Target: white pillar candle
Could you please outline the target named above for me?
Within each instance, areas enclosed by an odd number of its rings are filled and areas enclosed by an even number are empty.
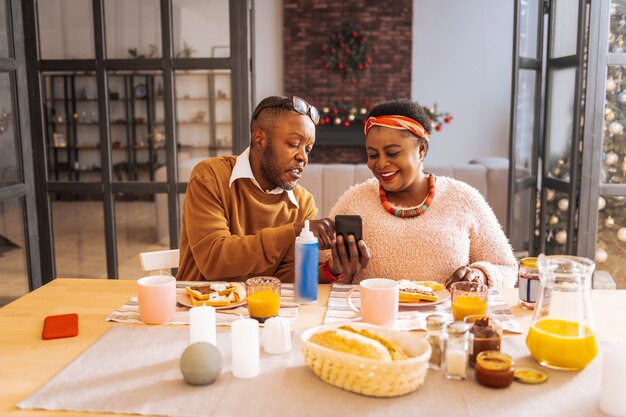
[[[232,322],[231,329],[232,368],[233,376],[240,378],[251,378],[255,377],[260,373],[259,334],[259,324],[257,320],[241,318]]]
[[[609,347],[603,351],[602,378],[600,399],[600,409],[606,414],[612,416],[618,416],[622,417],[626,416],[626,397],[624,394],[624,388],[626,385],[626,345],[622,344]]]
[[[206,342],[216,346],[216,312],[214,307],[208,306],[197,306],[199,307],[194,307],[189,310],[190,334],[190,344],[198,342]]]

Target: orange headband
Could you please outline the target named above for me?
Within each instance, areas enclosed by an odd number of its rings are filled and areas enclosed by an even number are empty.
[[[429,140],[429,136],[426,130],[419,122],[407,117],[399,115],[383,115],[385,116],[369,117],[365,123],[364,130],[365,135],[367,135],[372,126],[379,126],[402,130],[407,130],[422,138],[427,141]]]

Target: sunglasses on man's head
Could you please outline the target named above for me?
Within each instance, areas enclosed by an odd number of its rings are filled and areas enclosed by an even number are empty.
[[[272,102],[257,107],[252,117],[253,121],[257,119],[262,110],[269,108],[274,108],[281,107],[286,105],[290,105],[293,110],[303,115],[308,115],[316,126],[319,122],[320,118],[319,110],[318,112],[317,108],[311,105],[303,99],[297,96],[292,96],[292,97],[280,100],[272,103]]]

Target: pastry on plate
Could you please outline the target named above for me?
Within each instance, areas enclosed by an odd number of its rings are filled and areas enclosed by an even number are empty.
[[[212,306],[227,306],[233,303],[237,303],[246,300],[246,291],[243,284],[234,282],[232,283],[220,282],[206,285],[187,286],[185,289],[187,294],[190,296],[192,305],[197,306],[205,305]]]
[[[444,286],[433,281],[421,281],[401,280],[399,283],[399,301],[402,303],[417,303],[423,301],[435,302],[439,300],[439,298],[432,287],[436,287],[432,283]],[[428,282],[430,285],[423,285],[424,282]]]

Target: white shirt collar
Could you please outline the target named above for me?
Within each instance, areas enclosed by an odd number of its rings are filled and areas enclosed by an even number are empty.
[[[285,190],[279,187],[277,187],[270,191],[263,190],[255,178],[251,167],[249,158],[250,154],[250,148],[248,147],[238,156],[229,180],[229,187],[231,187],[235,180],[246,178],[250,179],[256,187],[267,194],[279,194],[286,192],[290,201],[299,209],[299,205],[292,190]]]

